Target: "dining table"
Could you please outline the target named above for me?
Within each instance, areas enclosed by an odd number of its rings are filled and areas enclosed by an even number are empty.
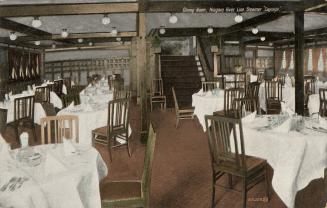
[[[81,105],[74,105],[73,103],[67,107],[59,111],[57,115],[76,115],[79,120],[79,143],[86,145],[92,145],[92,130],[105,126],[107,126],[108,116],[108,102],[113,100],[113,91],[109,90],[109,86],[100,86],[98,85],[94,86],[90,85],[82,91],[81,91],[80,95]],[[129,137],[132,131],[129,124]],[[118,142],[123,143],[124,141],[117,139]]]
[[[245,149],[245,154],[265,159],[270,164],[274,171],[272,182],[272,186],[274,190],[287,207],[293,208],[295,200],[296,193],[306,187],[312,180],[324,177],[324,170],[327,166],[327,122],[326,118],[305,117],[287,114],[273,115],[256,115],[254,113],[242,119]]]
[[[75,148],[74,152],[66,152],[65,144],[50,144],[34,146],[11,150],[7,150],[9,156],[0,158],[0,207],[31,208],[49,208],[53,207],[68,208],[94,208],[101,207],[101,203],[99,185],[100,181],[109,173],[106,164],[99,153],[95,148],[71,142],[71,145]],[[3,156],[6,151],[2,144],[2,151],[0,143],[0,155]]]
[[[212,91],[203,92],[203,90],[202,89],[192,95],[192,105],[195,109],[194,110],[194,115],[196,115],[199,121],[199,122],[205,132],[206,127],[205,122],[205,115],[212,115],[214,112],[223,110],[224,108],[224,90],[222,89],[216,89]]]

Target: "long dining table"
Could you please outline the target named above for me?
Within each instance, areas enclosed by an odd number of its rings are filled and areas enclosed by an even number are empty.
[[[319,121],[311,117],[304,118],[300,116],[294,117],[292,116],[277,122],[278,118],[283,117],[282,115],[256,115],[254,118],[253,114],[242,119],[244,137],[245,149],[246,154],[266,159],[268,163],[272,166],[274,173],[272,180],[272,186],[277,194],[287,207],[294,207],[296,193],[307,186],[312,180],[324,177],[324,170],[327,166],[327,120],[321,117]]]

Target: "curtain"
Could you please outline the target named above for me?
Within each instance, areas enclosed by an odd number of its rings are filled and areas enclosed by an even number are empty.
[[[275,50],[275,74],[279,74],[278,73],[281,67],[283,55],[283,51],[281,50]]]
[[[287,49],[285,52],[286,62],[286,66],[285,71],[287,71],[289,69],[291,61],[292,50],[291,49]]]
[[[324,65],[323,70],[323,75],[326,76],[327,74],[327,62],[326,64],[327,58],[327,52],[326,48],[322,48],[321,53],[322,53],[323,63],[323,67]]]
[[[318,70],[318,62],[320,54],[321,48],[313,48],[312,51],[312,60],[313,68],[312,70],[313,74],[317,74]]]
[[[303,65],[304,70],[304,74],[306,75],[308,71],[308,63],[309,53],[309,49],[305,49],[304,52],[304,63],[303,61],[304,67]]]

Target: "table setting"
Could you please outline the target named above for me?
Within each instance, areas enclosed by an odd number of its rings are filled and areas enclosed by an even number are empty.
[[[200,90],[196,93],[192,95],[192,106],[195,107],[194,113],[197,117],[204,131],[205,131],[206,126],[205,125],[205,115],[212,115],[214,111],[219,111],[224,109],[224,90],[220,89],[216,89],[211,91],[203,92],[202,88],[201,90]]]
[[[33,146],[23,145],[22,148],[11,150],[2,137],[0,135],[0,161],[2,165],[0,167],[0,205],[3,207],[13,207],[17,208],[24,207],[40,207],[44,208],[49,207],[87,207],[91,208],[96,207],[101,207],[101,202],[99,190],[99,181],[106,176],[108,172],[107,167],[100,154],[93,147],[81,145],[69,140],[64,139],[64,143],[60,144],[52,144]]]
[[[255,112],[243,118],[242,121],[245,145],[245,151],[247,155],[259,157],[267,160],[274,170],[272,185],[275,191],[287,207],[294,207],[296,193],[307,186],[312,180],[324,177],[324,170],[327,166],[327,119],[318,116],[314,117],[305,117],[294,114],[290,108],[284,106],[282,113],[278,115],[256,115]]]

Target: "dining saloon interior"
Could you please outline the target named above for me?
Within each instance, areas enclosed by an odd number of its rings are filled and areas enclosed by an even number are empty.
[[[207,1],[125,0],[0,0],[0,208],[90,208],[113,207],[194,208],[215,207],[236,208],[240,207],[281,208],[322,208],[327,206],[327,2],[319,0],[284,0],[280,1],[238,0]]]

